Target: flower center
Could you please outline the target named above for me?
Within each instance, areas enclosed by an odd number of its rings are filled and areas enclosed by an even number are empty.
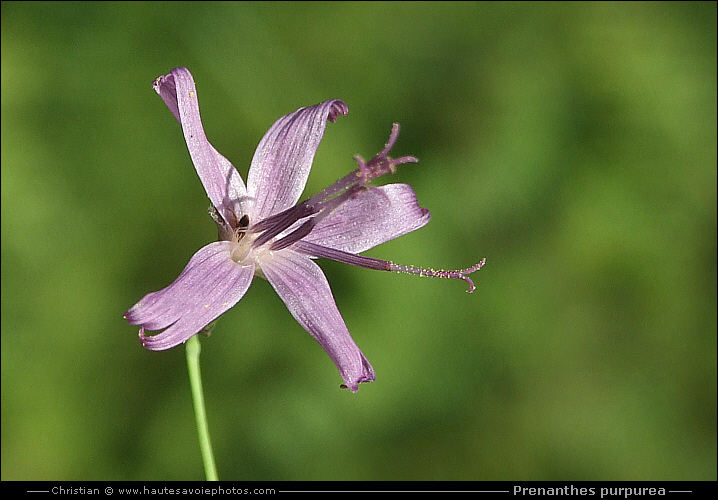
[[[254,259],[255,255],[261,248],[253,248],[252,244],[257,237],[257,233],[235,233],[238,235],[232,241],[236,243],[232,249],[230,255],[233,261],[241,265],[249,264],[250,261]]]

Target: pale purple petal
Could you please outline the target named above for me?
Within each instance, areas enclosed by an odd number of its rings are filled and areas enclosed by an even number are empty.
[[[362,192],[358,196],[343,203],[330,215],[317,224],[309,235],[304,238],[305,241],[351,253],[359,253],[375,246],[422,227],[429,222],[430,216],[429,211],[420,207],[417,202],[415,194],[411,187],[405,184],[389,184]]]
[[[307,257],[288,250],[274,253],[274,257],[260,263],[262,272],[285,303],[293,316],[320,344],[335,363],[346,385],[355,393],[358,389],[358,383],[374,381],[375,377],[373,369],[353,340],[337,308],[328,283],[321,269]]]
[[[174,68],[170,74],[157,78],[153,84],[155,89],[181,124],[191,158],[207,194],[213,204],[228,223],[235,223],[249,208],[246,188],[239,174],[231,163],[214,149],[206,137],[201,120],[196,89],[192,75],[186,68]]]
[[[259,220],[284,210],[296,204],[306,184],[315,154],[323,136],[327,120],[334,121],[338,115],[346,115],[349,109],[342,100],[330,100],[314,106],[302,108],[281,118],[275,122],[262,139],[255,152],[248,175],[248,195],[254,199],[254,209],[250,216],[250,220]]]
[[[241,266],[230,259],[231,242],[223,241],[209,244],[198,251],[192,258],[181,274],[172,284],[165,288],[147,295],[124,314],[130,324],[142,326],[140,336],[144,347],[153,350],[167,349],[185,341],[198,332],[238,302],[247,290],[254,276],[254,265]],[[144,330],[160,330],[165,330],[153,336],[144,336]]]

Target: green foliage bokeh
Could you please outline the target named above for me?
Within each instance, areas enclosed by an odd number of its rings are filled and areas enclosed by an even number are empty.
[[[172,283],[194,252],[217,237],[205,194],[191,163],[179,125],[150,86],[153,79],[177,66],[187,66],[195,77],[207,136],[245,178],[256,144],[275,119],[302,106],[341,97],[350,113],[328,127],[304,195],[313,194],[354,168],[352,154],[370,157],[381,148],[394,121],[403,126],[394,154],[415,154],[421,163],[402,167],[391,181],[410,183],[433,219],[425,228],[371,250],[367,255],[419,266],[460,268],[487,257],[486,267],[474,276],[478,289],[469,296],[464,283],[374,272],[320,260],[351,333],[377,372],[377,383],[362,385],[357,395],[339,389],[340,378],[331,360],[294,320],[268,284],[259,279],[202,344],[202,366],[209,422],[221,480],[622,480],[629,479],[716,480],[716,3],[482,3],[466,2],[168,3],[2,2],[2,480],[203,479],[183,347],[159,353],[145,351],[121,314],[147,293]]]

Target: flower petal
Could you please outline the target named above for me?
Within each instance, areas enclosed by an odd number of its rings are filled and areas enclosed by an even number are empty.
[[[375,377],[373,369],[353,340],[337,308],[328,283],[321,269],[307,257],[287,249],[274,254],[272,258],[260,263],[262,272],[285,303],[293,316],[319,343],[329,355],[336,365],[346,385],[355,393],[358,389],[358,383],[374,381]]]
[[[254,211],[250,216],[250,220],[260,220],[293,206],[298,200],[305,187],[316,151],[323,136],[327,120],[334,121],[338,115],[346,115],[349,109],[342,100],[330,100],[314,106],[302,108],[277,120],[267,132],[260,142],[254,155],[248,175],[248,195],[254,199]]]
[[[181,124],[191,158],[207,194],[213,204],[228,223],[234,223],[249,210],[246,188],[238,172],[230,162],[215,150],[206,137],[201,120],[196,89],[192,74],[185,68],[174,68],[170,74],[156,79],[152,85]]]
[[[172,284],[165,288],[147,295],[124,314],[130,324],[142,326],[140,337],[144,346],[152,350],[164,350],[184,342],[202,329],[238,302],[248,289],[254,274],[254,266],[240,266],[230,258],[231,242],[222,241],[209,244],[198,251],[192,258],[181,274]],[[153,336],[144,336],[144,330],[159,330],[165,328],[165,330]]]
[[[417,202],[415,193],[408,184],[390,184],[370,189],[347,201],[341,205],[330,215],[320,222],[304,240],[319,245],[352,253],[359,253],[375,246],[422,227],[429,222],[430,216],[429,211],[420,207]]]

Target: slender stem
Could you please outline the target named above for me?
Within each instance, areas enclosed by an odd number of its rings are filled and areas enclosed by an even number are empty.
[[[209,434],[204,401],[199,360],[201,348],[197,334],[186,341],[186,349],[189,375],[200,445],[207,481],[217,481],[218,477],[213,455]]]

